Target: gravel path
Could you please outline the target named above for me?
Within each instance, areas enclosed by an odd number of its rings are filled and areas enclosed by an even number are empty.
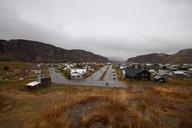
[[[80,121],[83,116],[84,115],[89,112],[98,104],[99,100],[96,99],[96,100],[90,102],[90,101],[86,103],[80,104],[78,104],[68,109],[65,113],[66,114],[68,118],[71,123],[70,123],[72,128],[85,128],[82,126],[80,126]]]

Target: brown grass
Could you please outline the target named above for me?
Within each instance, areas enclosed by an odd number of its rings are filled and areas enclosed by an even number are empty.
[[[0,70],[3,70],[4,66],[8,66],[9,68],[9,70],[20,69],[27,69],[31,68],[32,65],[30,63],[18,62],[0,62]]]
[[[53,86],[46,88],[29,92],[24,89],[22,89],[27,81],[25,82],[21,82],[7,83],[1,83],[0,88],[0,121],[1,127],[8,128],[12,127],[17,128],[65,128],[86,127],[84,128],[93,127],[120,128],[187,128],[192,126],[192,86],[133,86],[126,89],[114,88],[85,87],[77,86],[51,85]]]

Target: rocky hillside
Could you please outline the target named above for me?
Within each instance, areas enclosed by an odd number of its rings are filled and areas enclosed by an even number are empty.
[[[39,42],[34,41],[24,40],[19,39],[17,40],[12,40],[8,41],[4,40],[0,40],[0,61],[15,61],[34,62],[106,62],[109,60],[106,58],[87,51],[79,50],[68,50],[56,47],[55,46]]]
[[[141,55],[136,57],[130,58],[126,61],[128,62],[132,62],[143,63],[192,63],[192,48],[190,49],[186,49],[182,50],[175,54],[171,55],[166,54],[162,53],[154,53],[145,55]]]

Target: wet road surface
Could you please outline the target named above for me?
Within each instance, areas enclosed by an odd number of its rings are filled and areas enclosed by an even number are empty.
[[[127,87],[127,85],[117,80],[116,78],[116,80],[112,79],[117,76],[116,75],[114,71],[112,68],[112,65],[108,65],[103,67],[102,68],[93,74],[85,80],[68,80],[63,77],[63,75],[58,72],[56,72],[55,68],[51,67],[49,67],[49,73],[51,77],[52,81],[52,82],[60,84],[75,85],[81,85],[92,86],[109,87]],[[100,81],[99,79],[103,74],[107,68],[108,66],[108,69],[105,76],[103,81]],[[105,84],[108,83],[108,85]],[[113,75],[115,74],[115,76]]]

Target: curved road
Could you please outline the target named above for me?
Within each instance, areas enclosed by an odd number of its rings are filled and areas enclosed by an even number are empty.
[[[50,76],[51,76],[52,82],[60,84],[75,85],[84,85],[105,87],[127,87],[127,85],[121,82],[116,79],[115,80],[112,78],[116,77],[116,75],[112,68],[112,65],[108,65],[103,67],[99,70],[93,74],[89,77],[88,76],[87,80],[68,80],[63,77],[60,73],[56,72],[55,68],[51,67],[48,68]],[[105,76],[103,81],[99,81],[99,79],[103,74],[107,68],[108,66],[108,69]],[[108,83],[108,85],[105,84]]]

